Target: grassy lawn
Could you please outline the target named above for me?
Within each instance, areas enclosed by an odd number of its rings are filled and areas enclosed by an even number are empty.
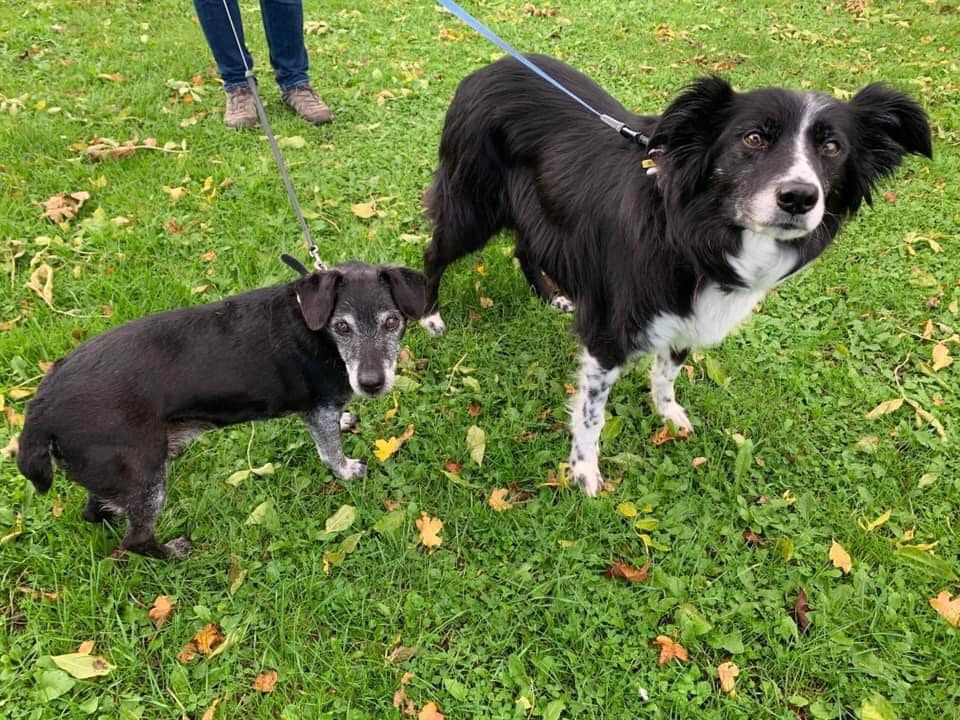
[[[418,712],[433,701],[447,718],[842,718],[919,720],[960,716],[960,634],[928,604],[940,591],[959,594],[960,362],[934,370],[935,347],[960,357],[960,6],[947,0],[803,3],[551,2],[534,15],[518,0],[466,4],[519,48],[557,55],[594,76],[629,107],[657,113],[682,86],[701,73],[721,72],[741,89],[780,84],[849,96],[869,81],[883,80],[919,99],[932,117],[935,160],[912,158],[812,268],[775,291],[745,328],[692,360],[677,389],[697,428],[690,440],[655,447],[645,362],[616,384],[601,465],[616,487],[595,500],[555,482],[568,448],[566,402],[578,355],[567,318],[537,302],[513,263],[508,236],[450,270],[442,292],[449,333],[439,341],[412,327],[401,385],[387,400],[352,404],[362,424],[345,442],[347,453],[370,462],[368,478],[338,485],[319,461],[305,430],[295,419],[240,426],[202,437],[174,465],[159,538],[189,534],[195,551],[181,564],[109,557],[123,528],[93,527],[79,519],[86,493],[58,477],[50,494],[37,497],[9,458],[0,467],[0,718],[201,718],[218,700],[214,718],[401,718],[392,701],[400,687]],[[260,132],[228,132],[221,125],[223,98],[208,50],[187,1],[30,0],[0,3],[0,401],[0,448],[9,444],[42,368],[84,339],[126,320],[292,278],[279,253],[306,254],[267,145]],[[458,80],[499,53],[429,2],[305,0],[313,79],[337,117],[329,127],[308,128],[282,106],[267,65],[257,3],[242,3],[265,101],[324,259],[419,264],[429,233],[419,199],[433,169],[445,109]],[[89,640],[114,667],[105,677],[76,681],[51,661]],[[180,648],[210,622],[229,638],[216,656],[180,662]],[[90,193],[75,217],[57,226],[45,218],[43,202],[56,194]],[[426,552],[414,524],[423,511],[443,521],[442,546]],[[399,435],[411,424],[415,434],[385,463],[373,457],[374,441]],[[650,568],[647,581],[631,583],[602,574],[615,560]],[[84,150],[104,138],[136,149],[95,163]],[[681,642],[690,658],[659,665],[655,637]],[[720,691],[716,666],[729,661],[739,666],[735,697]],[[350,529],[328,534],[325,521],[346,504],[357,511]],[[158,629],[147,613],[159,594],[176,603],[168,621]],[[487,504],[493,489],[513,487],[519,501],[502,513]],[[486,433],[482,465],[471,458],[466,435],[473,425]],[[848,575],[827,559],[834,539],[853,557]],[[253,678],[272,669],[278,676],[272,693],[252,689]],[[801,588],[809,600],[809,629],[793,613]],[[898,397],[902,406],[871,421],[868,411]],[[226,481],[237,471],[268,464],[274,472]],[[360,219],[350,207],[371,201],[378,214]],[[355,551],[336,556],[343,540],[357,533]],[[888,510],[887,523],[864,529]]]

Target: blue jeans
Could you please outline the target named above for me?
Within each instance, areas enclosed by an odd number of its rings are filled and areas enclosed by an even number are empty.
[[[269,51],[270,63],[274,70],[276,81],[283,92],[308,82],[308,58],[304,42],[302,0],[260,0],[261,13]],[[254,67],[253,59],[246,47],[238,0],[225,0],[231,14],[229,18],[224,8],[224,0],[193,0],[197,16],[227,91],[246,84],[245,70]],[[232,29],[230,19],[234,19]]]

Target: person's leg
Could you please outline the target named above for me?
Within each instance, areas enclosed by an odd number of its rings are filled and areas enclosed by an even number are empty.
[[[332,112],[310,85],[308,70],[309,62],[304,41],[303,12],[302,0],[260,0],[263,21],[270,53],[270,61],[275,73],[276,80],[281,89],[283,101],[309,123],[318,124],[329,122],[332,118]]]
[[[256,106],[246,79],[246,68],[253,69],[253,59],[246,47],[238,0],[226,0],[229,13],[224,9],[224,0],[193,0],[198,19],[219,71],[227,97],[224,121],[229,128],[253,127],[258,124]]]
[[[199,22],[219,71],[225,90],[229,91],[241,85],[246,85],[245,72],[246,67],[253,68],[253,59],[246,47],[238,0],[226,0],[230,13],[228,17],[223,0],[193,0]],[[237,38],[243,50],[238,47]]]

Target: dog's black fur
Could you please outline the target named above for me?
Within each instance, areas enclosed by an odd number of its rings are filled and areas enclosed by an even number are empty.
[[[516,230],[516,256],[528,281],[545,300],[555,299],[556,285],[575,303],[574,329],[600,374],[616,371],[636,354],[655,350],[672,373],[691,346],[687,338],[654,336],[655,321],[667,317],[696,326],[697,300],[709,289],[724,303],[723,295],[737,296],[739,308],[820,255],[849,216],[871,197],[871,189],[910,152],[931,156],[930,130],[923,110],[906,96],[875,83],[844,104],[826,96],[771,88],[740,94],[718,77],[700,79],[680,94],[660,117],[632,114],[590,79],[556,59],[530,55],[533,61],[594,107],[650,137],[657,170],[652,176],[640,166],[648,151],[628,142],[510,57],[476,71],[461,82],[449,107],[439,149],[439,165],[424,200],[435,231],[424,257],[429,315],[420,322],[437,335],[445,328],[439,314],[438,287],[446,266],[483,245],[503,228]],[[602,409],[584,404],[588,427],[602,426]],[[757,243],[780,263],[763,264],[752,245]],[[747,217],[760,206],[777,219]],[[762,280],[744,276],[744,264],[764,275]],[[667,413],[681,425],[689,424],[681,410]],[[592,385],[581,389],[605,396],[606,391]],[[577,478],[595,493],[597,481]],[[576,447],[570,458],[576,470],[579,454]]]
[[[51,487],[54,458],[70,478],[89,491],[84,517],[93,523],[126,513],[128,524],[122,547],[152,557],[184,556],[191,546],[185,537],[161,545],[154,536],[154,524],[164,501],[168,463],[189,439],[203,431],[247,421],[301,414],[311,430],[322,458],[340,478],[363,474],[364,464],[344,457],[340,449],[338,420],[344,406],[354,393],[373,398],[389,390],[406,320],[418,318],[424,309],[424,278],[419,272],[399,267],[375,267],[348,262],[325,272],[306,274],[295,282],[252,291],[212,303],[153,315],[121,325],[90,340],[53,365],[28,406],[17,459],[20,470],[42,492]]]

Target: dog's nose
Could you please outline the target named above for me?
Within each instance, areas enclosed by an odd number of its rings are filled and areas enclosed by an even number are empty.
[[[784,184],[778,187],[776,193],[777,204],[783,210],[795,215],[805,214],[815,206],[819,198],[818,188],[814,184],[799,182]]]
[[[383,389],[385,380],[382,373],[370,370],[361,370],[358,375],[358,383],[363,392],[370,395],[376,395]]]

